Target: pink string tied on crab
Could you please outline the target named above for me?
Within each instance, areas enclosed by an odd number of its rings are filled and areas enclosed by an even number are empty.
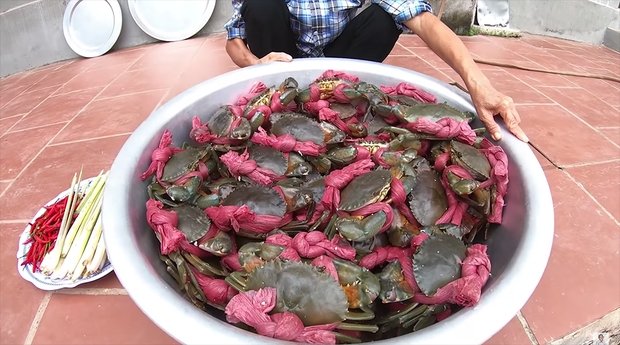
[[[265,146],[268,146],[285,153],[293,152],[298,152],[305,155],[312,156],[317,156],[326,151],[326,148],[310,141],[301,142],[296,140],[292,135],[286,134],[280,136],[276,136],[272,134],[268,134],[263,128],[259,127],[257,131],[252,135],[251,140],[254,143]]]
[[[495,145],[485,138],[481,142],[482,151],[487,158],[491,166],[491,176],[489,180],[485,181],[481,184],[481,187],[486,187],[491,183],[495,183],[496,191],[495,201],[491,209],[491,213],[488,217],[488,221],[492,223],[501,223],[502,221],[503,207],[505,202],[504,198],[507,192],[509,179],[508,176],[508,157],[500,146]]]
[[[263,92],[267,89],[267,87],[264,83],[260,82],[257,82],[257,83],[253,85],[249,91],[245,94],[240,96],[234,104],[234,105],[243,107],[245,106],[253,99],[258,95]]]
[[[151,157],[151,162],[149,166],[146,171],[141,174],[141,179],[143,180],[147,179],[151,175],[155,174],[156,178],[158,181],[161,179],[165,165],[175,152],[176,153],[182,151],[182,149],[171,146],[172,142],[172,135],[169,130],[165,130],[160,139],[158,147],[152,152]]]
[[[292,215],[288,212],[282,217],[271,215],[258,215],[246,205],[239,206],[229,205],[225,205],[206,207],[205,212],[215,226],[224,230],[232,229],[237,232],[243,230],[254,233],[265,233],[269,232],[275,228],[281,227],[289,223],[292,219]]]
[[[365,217],[374,214],[378,212],[384,212],[386,216],[386,220],[381,228],[380,227],[379,233],[382,233],[386,231],[391,227],[393,220],[394,215],[393,214],[392,207],[388,204],[384,202],[377,202],[370,204],[350,213],[351,215],[356,216],[360,216]]]
[[[336,86],[333,91],[332,97],[335,102],[342,103],[350,103],[352,99],[351,97],[347,96],[346,90],[347,91],[356,91],[349,84],[345,83],[341,83],[337,85]]]
[[[266,287],[256,291],[252,290],[235,295],[226,306],[225,310],[227,321],[233,323],[241,322],[255,329],[258,334],[277,339],[306,343],[325,344],[336,344],[336,337],[332,331],[337,326],[333,324],[317,325],[305,327],[302,321],[296,314],[290,312],[276,313],[271,315],[267,314],[274,309],[276,305],[276,289],[271,287]]]
[[[414,293],[420,291],[420,290],[415,280],[413,272],[413,265],[411,256],[412,252],[412,248],[403,248],[391,246],[382,247],[376,248],[370,253],[365,256],[360,260],[359,265],[370,270],[386,262],[396,260],[400,263],[404,278]]]
[[[440,154],[435,158],[434,167],[434,169],[439,172],[443,172],[444,169],[447,165],[449,161],[450,163],[451,157],[450,152],[444,152]]]
[[[297,251],[292,245],[292,238],[286,234],[282,233],[277,233],[267,237],[265,240],[265,243],[272,244],[284,247],[284,249],[278,256],[279,258],[290,261],[301,261],[301,257]]]
[[[348,81],[352,83],[357,83],[360,81],[358,77],[354,75],[345,72],[332,70],[330,69],[331,70],[327,70],[323,73],[321,75],[317,80],[330,79],[339,79]]]
[[[234,177],[247,176],[255,182],[264,185],[270,185],[281,177],[272,171],[258,166],[255,160],[250,159],[248,150],[247,150],[240,154],[234,151],[230,151],[220,157],[220,160],[225,164],[229,171]]]
[[[419,227],[419,224],[415,218],[407,202],[407,195],[403,184],[401,180],[397,178],[392,178],[390,189],[391,195],[392,205],[396,207],[400,214],[404,216],[407,221],[414,226]]]
[[[328,100],[318,99],[320,100],[306,102],[303,107],[306,112],[317,115],[319,114],[321,110],[325,109],[329,109],[330,104]]]
[[[326,210],[334,210],[340,203],[340,190],[343,188],[356,177],[364,174],[370,171],[375,166],[371,159],[364,159],[350,164],[344,168],[330,172],[324,179],[325,187],[324,193],[321,202]]]
[[[164,210],[163,203],[150,198],[146,203],[146,212],[147,222],[156,234],[160,242],[160,252],[164,255],[168,255],[180,249],[200,257],[209,256],[209,253],[193,245],[188,242],[184,233],[177,228],[178,222],[178,217],[175,211]]]
[[[464,168],[458,165],[450,165],[443,168],[442,176],[440,180],[446,194],[448,205],[446,212],[437,220],[435,224],[439,224],[450,223],[456,225],[461,225],[465,214],[469,206],[466,202],[459,200],[456,194],[450,187],[447,176],[449,172],[461,178],[468,179],[473,179],[473,176]]]
[[[225,280],[211,277],[201,273],[190,265],[190,268],[206,298],[210,302],[217,305],[224,306],[237,294],[237,290],[228,284]]]
[[[412,85],[407,83],[402,82],[394,86],[380,86],[381,91],[389,95],[402,95],[411,97],[419,101],[426,103],[436,103],[436,97],[432,94],[420,89],[419,89]]]
[[[479,244],[475,244],[467,248],[467,255],[461,265],[461,277],[453,281],[438,289],[433,296],[426,296],[420,293],[415,295],[413,299],[416,302],[426,304],[435,304],[450,303],[468,307],[476,305],[480,299],[482,289],[486,283],[490,275],[491,265],[489,258],[486,252],[487,248],[486,245]]]
[[[450,118],[443,118],[435,122],[427,118],[423,117],[415,121],[405,124],[403,127],[413,132],[417,132],[429,134],[444,139],[451,139],[453,138],[470,145],[474,143],[476,138],[476,134],[466,121],[460,121]]]
[[[326,107],[319,110],[318,114],[320,121],[326,121],[332,124],[342,131],[348,134],[352,134],[347,124],[340,118],[340,114],[328,107]]]

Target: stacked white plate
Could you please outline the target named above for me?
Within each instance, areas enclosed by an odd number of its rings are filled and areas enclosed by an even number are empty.
[[[117,0],[71,0],[67,6],[63,19],[63,30],[66,41],[72,50],[76,53],[84,57],[93,57],[102,55],[111,49],[116,42],[120,34],[122,25],[122,15],[120,6]]]

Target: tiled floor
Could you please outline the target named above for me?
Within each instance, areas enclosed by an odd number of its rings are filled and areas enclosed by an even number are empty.
[[[196,83],[236,68],[223,49],[224,36],[220,34],[174,43],[161,43],[110,53],[98,58],[66,61],[0,79],[0,291],[0,344],[44,343],[57,344],[165,344],[174,342],[138,310],[113,274],[99,281],[64,291],[45,293],[20,278],[15,268],[16,241],[28,220],[41,205],[65,188],[72,174],[84,164],[84,176],[94,176],[99,170],[109,168],[119,149],[138,124],[163,102]],[[547,270],[531,299],[505,328],[490,340],[488,344],[543,344],[562,337],[620,308],[620,84],[601,80],[563,76],[480,65],[498,89],[513,97],[523,120],[523,126],[532,142],[543,154],[536,152],[551,187],[555,209],[555,241]],[[477,36],[462,38],[475,57],[535,67],[620,76],[620,55],[605,48],[537,36],[514,39]],[[403,36],[385,63],[411,68],[445,81],[463,81],[415,36]]]

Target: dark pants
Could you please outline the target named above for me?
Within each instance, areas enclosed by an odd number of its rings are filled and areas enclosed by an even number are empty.
[[[380,62],[384,60],[393,48],[401,32],[397,27],[392,17],[377,5],[372,4],[349,22],[341,34],[332,42],[324,48],[324,55],[328,57],[336,57],[353,58]],[[285,52],[294,57],[302,57],[296,46],[296,36],[291,29],[290,20],[290,14],[286,5],[283,0],[247,0],[241,8],[241,13],[246,26],[246,41],[251,52],[260,58],[271,52]]]

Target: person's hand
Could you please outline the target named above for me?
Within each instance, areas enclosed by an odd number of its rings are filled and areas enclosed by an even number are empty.
[[[259,59],[256,63],[257,64],[262,64],[277,61],[288,62],[292,61],[293,58],[289,54],[281,52],[270,52],[270,53]]]
[[[470,90],[473,102],[481,121],[485,126],[493,139],[496,140],[501,140],[501,133],[498,125],[494,118],[495,115],[500,115],[509,130],[519,139],[525,142],[530,141],[519,125],[521,120],[513,102],[512,98],[502,94],[490,85],[476,90]]]

